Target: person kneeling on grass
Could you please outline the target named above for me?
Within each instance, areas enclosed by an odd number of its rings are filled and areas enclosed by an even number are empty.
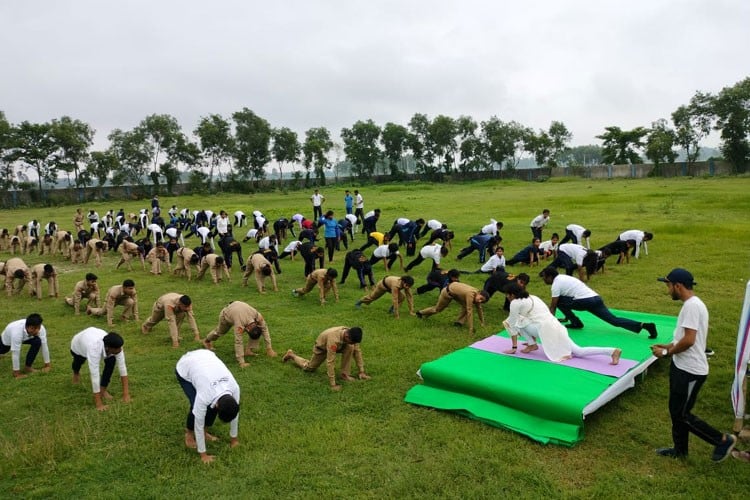
[[[414,279],[410,276],[406,275],[401,277],[393,276],[387,276],[380,280],[371,292],[363,297],[354,304],[358,308],[363,304],[370,304],[388,292],[392,293],[392,304],[388,312],[394,314],[395,318],[399,319],[399,310],[403,301],[406,300],[409,310],[410,315],[415,316],[413,301],[413,297],[411,289],[414,284]]]
[[[527,353],[537,350],[539,339],[543,343],[545,356],[552,361],[559,362],[576,357],[585,357],[597,355],[606,355],[612,358],[611,365],[618,365],[622,353],[621,349],[608,347],[580,347],[571,340],[566,329],[549,310],[544,302],[538,297],[531,295],[517,283],[512,283],[505,288],[506,298],[510,301],[510,314],[503,324],[511,336],[512,348],[503,352],[514,355],[517,351],[517,339],[520,334],[526,341],[521,353]]]
[[[186,419],[185,444],[187,448],[196,448],[204,463],[211,463],[215,457],[206,453],[206,440],[217,442],[219,438],[209,433],[205,429],[212,426],[217,416],[221,421],[230,423],[230,447],[234,448],[239,444],[238,435],[240,389],[235,379],[227,367],[212,351],[203,349],[188,352],[179,359],[176,366],[176,377],[190,403],[190,408]]]
[[[70,351],[73,358],[72,365],[72,383],[77,385],[80,381],[80,370],[83,364],[88,361],[95,406],[97,410],[104,411],[109,408],[102,400],[112,400],[111,396],[107,389],[116,363],[121,378],[122,388],[122,400],[126,403],[130,402],[128,378],[124,353],[122,348],[124,341],[120,335],[114,332],[107,332],[99,328],[89,327],[72,337]],[[99,363],[104,360],[104,369],[100,377],[99,370]]]
[[[365,371],[363,358],[360,347],[363,333],[361,327],[336,326],[323,331],[317,338],[313,347],[312,359],[308,360],[295,354],[293,350],[289,349],[282,358],[282,362],[293,360],[296,365],[308,372],[315,371],[325,359],[327,367],[327,373],[331,389],[336,392],[342,389],[341,385],[337,384],[335,373],[336,354],[342,354],[341,367],[341,379],[348,381],[356,380],[350,374],[351,359],[354,358],[358,368],[358,379],[363,380],[369,380],[370,376]]]

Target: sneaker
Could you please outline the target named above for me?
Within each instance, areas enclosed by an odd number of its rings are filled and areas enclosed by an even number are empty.
[[[356,308],[361,308],[362,302],[360,301],[356,301],[354,305],[355,305]]]
[[[716,463],[720,462],[727,458],[731,453],[737,441],[737,437],[732,434],[724,434],[724,441],[715,447],[711,459]]]
[[[575,323],[571,323],[568,325],[567,326],[568,329],[580,329],[584,328],[584,324],[581,322],[577,322]]]
[[[715,352],[710,348],[706,348],[705,351],[705,355],[708,357],[714,356]]]
[[[415,314],[417,318],[421,319],[423,318],[423,314],[419,311],[418,310]]]
[[[291,292],[292,296],[294,297],[298,297],[299,295],[296,289],[293,289]]]
[[[457,321],[455,322],[453,322],[453,326],[456,327],[462,327],[463,325],[463,324]]]
[[[388,311],[389,314],[393,314],[394,312],[394,307],[392,306],[391,305]]]
[[[673,448],[659,448],[655,450],[657,455],[665,457],[679,459],[683,459],[687,457],[687,454],[683,454],[678,452]]]
[[[656,325],[653,323],[642,323],[642,328],[649,332],[649,339],[656,339],[658,335],[657,328],[656,330]]]

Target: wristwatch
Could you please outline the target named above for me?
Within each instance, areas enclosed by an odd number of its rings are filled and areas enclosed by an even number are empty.
[[[662,357],[666,357],[669,353],[668,349],[662,349]]]

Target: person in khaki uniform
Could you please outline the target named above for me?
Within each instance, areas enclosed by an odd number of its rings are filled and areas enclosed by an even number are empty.
[[[83,225],[84,221],[84,217],[80,208],[79,208],[77,209],[76,210],[76,214],[74,215],[73,222],[75,229],[75,234],[79,234],[77,233],[84,229]]]
[[[130,279],[125,279],[122,284],[113,286],[108,291],[104,303],[104,307],[87,307],[86,311],[88,315],[102,316],[106,314],[108,327],[113,327],[114,310],[116,306],[120,305],[125,308],[120,318],[125,321],[129,319],[139,320],[138,303],[137,294],[134,281]]]
[[[74,240],[69,247],[70,251],[70,259],[72,264],[83,263],[84,255],[84,246],[78,240]]]
[[[138,245],[133,241],[132,237],[128,236],[120,243],[119,249],[121,256],[120,260],[116,266],[117,270],[123,263],[127,264],[129,271],[132,271],[132,266],[131,261],[134,257],[138,257],[141,261],[143,270],[145,271],[145,262],[140,252]]]
[[[244,302],[238,301],[233,301],[220,311],[218,327],[208,333],[203,343],[205,348],[213,350],[213,342],[228,332],[232,328],[234,333],[235,356],[242,369],[250,365],[245,360],[245,356],[256,356],[254,350],[259,347],[259,340],[262,334],[265,343],[267,356],[276,357],[277,353],[273,350],[269,330],[263,317],[256,309]],[[250,339],[246,347],[243,343],[243,333],[248,333]]]
[[[17,253],[22,255],[22,242],[19,236],[14,235],[10,237],[9,248],[11,255],[15,255]]]
[[[227,279],[228,280],[232,280],[228,269],[222,256],[215,254],[207,254],[202,259],[199,271],[197,275],[197,279],[202,279],[206,271],[210,269],[211,276],[214,284],[218,284],[222,277],[222,270]]]
[[[39,255],[54,255],[53,237],[49,234],[45,234],[42,238],[39,243]]]
[[[306,277],[306,281],[304,287],[298,288],[292,290],[292,295],[296,297],[303,295],[309,292],[314,288],[317,283],[320,293],[320,304],[324,305],[326,301],[325,297],[329,290],[333,290],[336,302],[340,301],[336,281],[338,274],[337,270],[333,268],[327,269],[318,269],[312,272]]]
[[[102,265],[102,254],[108,250],[108,243],[102,240],[95,238],[91,238],[86,244],[85,249],[84,264],[87,264],[92,254],[94,254],[95,258],[95,263],[98,268]]]
[[[158,298],[154,304],[149,318],[143,324],[141,328],[142,333],[146,334],[150,332],[153,327],[163,319],[167,321],[173,349],[179,347],[179,328],[186,317],[194,334],[194,340],[197,342],[201,341],[200,334],[193,314],[191,297],[178,293],[167,293]]]
[[[28,267],[22,259],[17,257],[14,257],[7,260],[4,267],[5,281],[5,287],[7,294],[9,297],[15,294],[19,294],[27,283],[30,283],[31,279],[30,271]],[[15,283],[16,280],[20,280],[18,284]]]
[[[22,240],[25,239],[28,235],[27,230],[27,226],[25,225],[17,225],[14,230],[14,235],[20,237],[18,238]]]
[[[411,289],[414,283],[413,277],[406,275],[401,277],[393,276],[387,276],[378,282],[370,293],[366,295],[356,302],[354,306],[359,307],[363,304],[369,304],[381,297],[387,292],[392,293],[392,304],[389,310],[398,320],[400,306],[405,299],[407,303],[410,315],[415,315],[413,301],[413,297]]]
[[[56,252],[60,254],[66,258],[70,258],[70,248],[71,244],[72,236],[69,232],[60,230],[56,232],[55,237],[55,243],[54,243]]]
[[[166,264],[170,272],[171,270],[171,266],[168,261],[168,253],[162,241],[158,241],[154,247],[149,252],[146,256],[145,260],[151,263],[151,274],[158,275],[162,275],[162,264]]]
[[[92,273],[87,273],[84,280],[79,281],[75,286],[74,291],[72,296],[66,297],[65,302],[69,305],[74,307],[75,311],[75,315],[79,315],[81,302],[84,299],[88,299],[87,306],[95,307],[99,305],[99,289],[97,281],[98,277]]]
[[[258,290],[261,294],[265,293],[265,280],[270,277],[273,286],[273,290],[277,292],[278,290],[275,273],[270,261],[264,257],[264,255],[260,253],[255,253],[249,256],[245,264],[245,271],[242,278],[242,287],[247,286],[247,284],[250,274],[254,272]]]
[[[39,241],[38,238],[31,236],[27,236],[24,238],[22,238],[22,250],[24,255],[27,255],[37,250]]]
[[[31,275],[30,296],[36,296],[38,300],[42,300],[42,280],[46,279],[48,283],[49,297],[59,298],[58,287],[58,273],[51,264],[40,263],[33,266],[31,270]]]
[[[351,359],[354,358],[358,368],[358,379],[367,380],[371,377],[366,374],[360,344],[362,337],[362,329],[358,327],[337,326],[325,330],[317,338],[313,347],[312,358],[308,360],[295,354],[293,350],[289,349],[282,358],[282,362],[293,360],[297,366],[308,372],[314,371],[326,360],[327,373],[331,389],[338,392],[342,387],[337,383],[335,373],[336,354],[342,354],[341,367],[341,379],[348,381],[356,380],[350,374]]]
[[[191,249],[187,247],[181,247],[174,253],[174,257],[176,264],[173,270],[173,274],[179,276],[186,275],[189,282],[192,278],[192,266],[197,265],[200,259],[196,253]]]
[[[0,251],[5,251],[9,249],[10,245],[10,235],[8,231],[8,229],[4,228],[0,230]]]
[[[418,318],[427,317],[438,313],[443,310],[454,300],[461,306],[461,312],[454,324],[456,326],[463,326],[464,322],[468,322],[469,332],[470,334],[474,332],[473,314],[475,304],[476,305],[481,326],[484,326],[484,319],[483,310],[481,304],[487,301],[487,293],[471,286],[460,282],[452,282],[442,289],[437,303],[435,306],[420,310],[416,314]]]

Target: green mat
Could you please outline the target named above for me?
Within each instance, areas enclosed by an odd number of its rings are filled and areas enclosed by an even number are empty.
[[[420,372],[424,382],[409,390],[405,397],[405,402],[458,413],[494,426],[519,432],[539,442],[570,446],[583,439],[583,409],[599,397],[619,379],[552,363],[536,362],[488,352],[467,347],[422,365]],[[656,323],[659,333],[658,340],[650,340],[645,332],[639,335],[611,326],[584,312],[576,313],[586,325],[585,329],[571,331],[571,337],[579,346],[609,346],[622,348],[624,358],[636,360],[639,364],[631,373],[653,360],[649,346],[653,343],[670,341],[676,322],[676,317],[613,310],[614,315],[627,317],[636,321]]]

